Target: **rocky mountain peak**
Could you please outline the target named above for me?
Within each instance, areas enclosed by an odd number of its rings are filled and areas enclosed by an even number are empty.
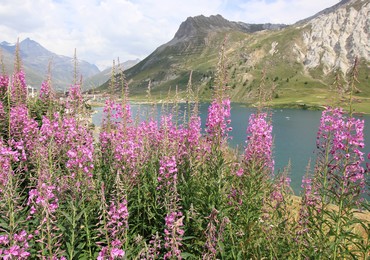
[[[303,34],[303,45],[294,47],[294,51],[301,54],[298,58],[304,65],[307,69],[316,68],[323,64],[323,72],[327,73],[333,70],[339,69],[345,74],[352,65],[355,57],[362,58],[369,61],[370,57],[369,48],[370,50],[369,34],[370,22],[369,17],[370,9],[370,5],[369,1],[359,0],[345,0],[332,7],[323,11],[312,17],[306,20],[304,24],[298,24],[299,26],[303,25],[306,29]]]
[[[42,46],[37,42],[28,38],[25,39],[19,43],[20,49],[23,54],[31,55],[31,56],[35,55],[40,56],[46,56],[44,55],[52,56],[52,53]]]
[[[208,17],[201,15],[193,17],[189,17],[183,22],[181,24],[179,28],[174,37],[176,39],[182,39],[182,38],[196,35],[200,33],[206,33],[211,30],[230,29],[236,29],[238,26],[234,23],[227,20],[218,14],[219,15],[212,15]]]

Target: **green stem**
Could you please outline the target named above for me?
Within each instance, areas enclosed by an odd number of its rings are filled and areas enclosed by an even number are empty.
[[[343,204],[343,200],[341,199],[340,201],[338,213],[335,230],[334,250],[333,254],[333,258],[334,260],[337,259],[338,255],[338,244],[339,244],[341,239],[339,238],[341,229],[342,229],[341,223],[342,217]]]
[[[89,255],[89,259],[93,259],[92,250],[91,233],[90,235],[88,216],[85,209],[85,204],[83,201],[84,218],[84,222],[85,230],[87,238],[88,249]]]
[[[52,248],[53,248],[51,232],[50,221],[50,217],[48,213],[46,215],[47,223],[46,221],[47,227],[47,246],[49,253],[50,257],[54,256],[53,255]]]
[[[72,202],[71,204],[72,204],[72,224],[70,240],[70,248],[68,249],[69,259],[73,259],[74,257],[74,250],[75,238],[76,218],[76,209]]]
[[[9,213],[9,237],[12,241],[15,230],[15,225],[14,206],[14,196],[13,192],[15,189],[15,187],[13,187],[13,176],[10,172],[8,175],[10,177],[8,181],[9,181],[9,187],[11,187],[11,188],[7,190],[10,191],[10,196],[7,196],[7,201]]]

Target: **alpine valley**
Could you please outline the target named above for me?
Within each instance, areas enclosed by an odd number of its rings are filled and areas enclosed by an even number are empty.
[[[345,0],[313,16],[289,26],[278,24],[248,24],[228,21],[220,15],[206,17],[202,15],[188,18],[180,26],[173,39],[159,47],[145,59],[124,72],[129,84],[131,98],[144,98],[150,81],[152,95],[159,100],[165,98],[170,90],[173,95],[177,86],[180,95],[184,96],[191,70],[193,89],[199,89],[200,98],[209,99],[214,85],[217,64],[221,47],[225,39],[225,53],[227,60],[228,83],[232,101],[251,103],[255,102],[256,93],[261,83],[267,88],[274,88],[272,105],[283,107],[316,107],[333,102],[343,102],[346,95],[336,95],[337,87],[340,86],[344,92],[350,88],[351,75],[355,59],[358,59],[356,90],[353,101],[356,110],[370,112],[370,83],[369,79],[370,51],[369,18],[370,2],[365,0]],[[105,92],[109,87],[109,81],[96,90]],[[334,96],[340,96],[334,101]]]
[[[172,40],[160,46],[156,50],[143,60],[130,61],[124,73],[130,89],[130,98],[138,100],[145,99],[150,81],[152,97],[159,101],[174,93],[177,88],[179,97],[185,97],[190,74],[193,90],[197,90],[202,101],[210,99],[215,80],[220,51],[223,45],[226,58],[227,80],[232,101],[253,104],[261,86],[273,95],[272,105],[284,107],[316,108],[326,104],[343,103],[349,98],[347,93],[355,80],[355,89],[352,101],[357,112],[370,112],[370,83],[369,79],[370,57],[370,37],[369,33],[370,23],[370,2],[366,0],[345,0],[313,16],[302,20],[292,25],[274,24],[251,24],[229,21],[218,15],[207,17],[202,15],[188,18],[182,23]],[[60,89],[68,89],[73,77],[73,59],[52,53],[30,39],[20,41],[21,58],[28,77],[27,82],[38,87],[45,77],[49,60],[53,57],[52,68],[53,85]],[[96,66],[79,60],[79,73],[83,76],[84,90],[91,89],[97,93],[106,93],[110,88],[110,70],[100,72]],[[0,46],[6,68],[10,68],[14,58],[14,46],[3,41]],[[355,60],[359,61],[354,74],[353,71]],[[114,88],[117,93],[122,93],[120,89]]]

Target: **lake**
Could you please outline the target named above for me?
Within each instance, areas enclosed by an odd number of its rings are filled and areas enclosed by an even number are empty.
[[[296,194],[299,194],[301,187],[301,180],[306,171],[306,167],[311,157],[313,166],[315,161],[316,139],[317,131],[320,123],[321,111],[316,111],[292,109],[272,109],[272,118],[274,142],[274,148],[275,170],[277,172],[283,169],[291,160],[291,185]],[[256,112],[256,108],[251,108],[239,103],[231,103],[231,125],[233,129],[230,134],[232,138],[229,142],[230,146],[236,148],[243,149],[245,144],[247,127],[249,118],[252,113]],[[141,104],[131,104],[133,118],[138,117],[141,121],[147,117],[147,112],[153,105]],[[364,115],[365,125],[364,131],[365,137],[365,148],[363,151],[367,155],[370,151],[370,115]],[[103,117],[103,107],[93,108],[98,112],[92,115],[92,120],[95,125],[100,125]],[[201,103],[199,109],[202,122],[202,127],[204,128],[206,120],[209,103]],[[185,104],[179,104],[179,118],[182,118]],[[156,112],[159,118],[162,105],[155,105]]]

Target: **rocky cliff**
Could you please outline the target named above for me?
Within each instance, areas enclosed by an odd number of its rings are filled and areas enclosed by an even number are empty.
[[[346,74],[353,63],[356,57],[365,59],[366,61],[370,61],[370,37],[369,33],[370,29],[370,2],[363,0],[354,0],[350,1],[346,0],[341,2],[337,6],[319,14],[302,25],[306,29],[303,34],[303,42],[299,45],[295,45],[295,51],[297,54],[297,60],[304,63],[305,68],[310,69],[323,65],[323,72],[328,73],[333,70],[339,69]]]

